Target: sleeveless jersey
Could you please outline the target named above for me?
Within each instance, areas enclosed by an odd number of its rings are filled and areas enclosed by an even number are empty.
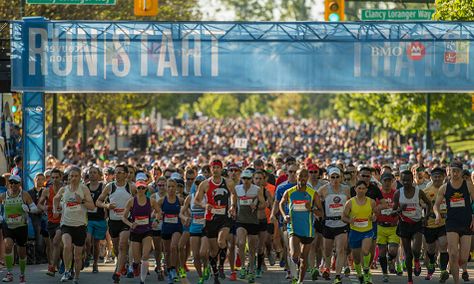
[[[314,217],[313,213],[307,209],[305,204],[308,202],[313,204],[313,200],[315,192],[316,191],[307,185],[305,191],[299,191],[297,185],[288,190],[288,205],[289,211],[290,221],[287,225],[287,229],[289,234],[293,234],[302,237],[314,237],[315,232],[313,227]]]
[[[221,180],[219,184],[215,184],[212,180],[212,178],[209,179],[209,187],[206,193],[208,204],[212,206],[212,208],[207,210],[206,215],[206,220],[211,221],[218,218],[228,218],[228,212],[230,204],[230,193],[227,187],[225,179],[221,177]]]
[[[62,209],[61,225],[76,227],[80,226],[87,225],[87,210],[84,205],[76,201],[75,194],[79,195],[82,200],[84,199],[84,187],[86,186],[80,183],[76,191],[72,192],[70,189],[70,184],[65,187],[63,195],[61,199]]]
[[[120,186],[120,187],[116,185],[116,182],[113,182],[111,186],[112,188],[111,192],[109,195],[109,202],[111,203],[115,203],[117,207],[111,210],[110,209],[109,216],[110,220],[114,220],[116,221],[121,220],[124,213],[126,204],[128,201],[132,196],[129,190],[127,190],[128,188],[128,184],[127,182],[125,186]]]
[[[391,215],[393,206],[393,201],[394,195],[396,191],[395,189],[391,189],[390,192],[386,193],[382,190],[381,191],[384,200],[388,203],[389,207],[390,208],[384,209],[382,209],[380,213],[377,217],[377,222],[381,223],[390,224],[393,226],[396,226],[398,222],[398,216],[394,215],[394,216]],[[376,203],[378,206],[381,202],[381,199],[377,199]]]
[[[443,199],[442,203],[440,205],[440,209],[441,221],[438,225],[435,223],[436,219],[436,217],[433,211],[431,211],[431,214],[428,219],[426,227],[429,228],[437,228],[441,227],[445,225],[446,213],[447,209],[445,200]],[[432,185],[428,187],[423,190],[425,194],[430,201],[431,203],[428,205],[432,207],[435,203],[438,190],[438,188],[436,188],[432,183]]]
[[[198,206],[194,203],[195,193],[194,191],[191,195],[190,209],[191,213],[191,221],[190,225],[189,232],[193,234],[201,234],[204,227],[206,222],[205,215],[205,209],[199,206]],[[207,203],[205,201],[202,203]],[[206,196],[203,198],[206,199]]]
[[[447,207],[446,228],[449,229],[456,229],[456,230],[469,228],[472,219],[471,203],[471,199],[467,183],[464,179],[460,188],[456,189],[452,186],[451,182],[447,183],[446,191],[444,196]]]
[[[347,195],[342,192],[336,194],[331,184],[328,184],[328,190],[327,194],[324,200],[325,218],[325,224],[327,227],[336,228],[347,226],[347,224],[342,221],[343,207],[347,200]]]
[[[54,192],[54,188],[52,184],[49,189],[49,193],[47,203],[47,207],[48,223],[55,224],[59,224],[61,220],[61,214],[56,218],[54,218],[53,209],[53,200],[56,194],[56,192]]]
[[[182,229],[182,225],[181,221],[179,217],[179,214],[181,207],[178,196],[173,204],[168,201],[168,197],[165,197],[162,206],[163,223],[162,228],[162,234],[171,234]]]
[[[133,233],[142,234],[151,231],[151,218],[152,210],[150,198],[146,197],[146,202],[143,206],[138,203],[138,197],[134,197],[133,205],[130,211],[131,222],[136,222],[137,226],[131,230]]]
[[[351,208],[350,217],[354,219],[354,223],[350,225],[351,230],[362,232],[366,232],[372,230],[372,217],[373,209],[371,205],[371,200],[369,197],[365,197],[365,201],[364,205],[359,205],[355,196],[349,200],[351,200]]]
[[[92,220],[96,221],[101,220],[105,220],[105,213],[104,208],[100,208],[96,206],[93,210],[88,210],[88,220]],[[101,194],[103,190],[103,183],[99,181],[99,185],[98,187],[95,191],[91,190],[90,185],[91,184],[87,184],[88,189],[89,188],[91,195],[91,197],[94,203],[95,204]]]
[[[258,200],[257,198],[258,196],[259,187],[253,184],[252,183],[247,191],[244,189],[244,185],[236,185],[236,192],[238,201],[237,208],[237,222],[241,223],[250,224],[259,224],[257,213],[257,209],[253,210],[251,209],[251,205],[254,204],[256,205]]]
[[[415,192],[413,198],[407,198],[404,192],[405,191],[404,187],[399,189],[400,192],[399,203],[402,210],[400,217],[403,222],[412,223],[416,223],[420,221],[422,217],[422,209],[419,198],[419,193],[420,189],[415,188]]]
[[[7,191],[5,194],[5,198],[3,206],[4,206],[4,213],[3,218],[5,223],[9,229],[13,229],[25,226],[27,225],[27,215],[24,211],[22,207],[24,203],[22,193],[24,192],[22,191],[19,192],[18,196],[12,198]]]

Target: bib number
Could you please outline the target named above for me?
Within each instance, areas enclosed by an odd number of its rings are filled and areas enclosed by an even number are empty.
[[[197,216],[193,217],[193,223],[199,225],[205,225],[205,220],[204,216],[195,217]]]
[[[121,218],[122,217],[123,217],[125,209],[123,208],[117,208],[113,209],[113,210],[115,214],[116,215]]]
[[[309,210],[306,207],[306,200],[294,200],[293,203],[293,207],[292,205],[293,211],[300,212],[305,212]]]
[[[22,224],[24,223],[24,219],[23,215],[12,214],[7,216],[7,224]]]
[[[97,213],[97,207],[93,208],[95,209],[89,210],[88,209],[88,213]]]
[[[368,219],[355,219],[354,222],[354,226],[358,228],[363,228],[368,227]]]
[[[445,202],[444,202],[440,204],[440,210],[447,210],[447,207]]]
[[[240,205],[243,206],[249,206],[253,203],[253,199],[251,198],[243,197],[242,196],[239,200]]]
[[[407,217],[411,218],[416,216],[416,208],[412,207],[408,207],[404,210],[403,211],[403,215]]]
[[[386,209],[381,210],[381,214],[383,215],[387,215],[387,216],[392,214],[393,210],[390,208]]]
[[[135,219],[136,224],[139,225],[148,225],[149,223],[149,217],[147,216],[136,216]]]
[[[226,211],[226,207],[220,207],[222,208],[217,207],[213,207],[215,208],[212,208],[211,213],[215,215],[225,215]]]
[[[82,208],[81,204],[80,204],[76,202],[68,202],[66,205],[67,209],[71,212],[77,212],[81,210]]]
[[[450,206],[454,208],[456,208],[465,207],[465,203],[464,198],[451,198],[450,201]]]
[[[176,215],[167,214],[166,216],[165,214],[164,221],[165,223],[176,224],[178,223],[178,216]]]
[[[343,213],[343,205],[341,204],[330,204],[329,206],[329,210],[332,215],[339,215]]]

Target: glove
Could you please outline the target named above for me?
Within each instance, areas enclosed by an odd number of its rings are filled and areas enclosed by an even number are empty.
[[[26,204],[22,204],[22,208],[24,212],[29,213],[30,209],[29,211],[29,206]]]

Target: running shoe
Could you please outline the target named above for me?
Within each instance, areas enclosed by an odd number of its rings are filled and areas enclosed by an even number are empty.
[[[274,266],[276,261],[276,253],[273,251],[272,250],[268,256],[269,264],[272,266]]]
[[[237,279],[237,273],[234,271],[232,271],[229,277],[230,281],[236,281]]]
[[[364,273],[364,283],[366,284],[370,284],[374,283],[372,281],[371,273]]]
[[[280,259],[279,266],[283,268],[284,266],[285,268],[286,263],[284,259]]]
[[[48,271],[45,273],[49,276],[54,277],[55,275],[56,269],[55,271],[54,265],[48,265]]]
[[[186,270],[182,267],[181,266],[178,270],[178,275],[179,273],[180,278],[186,278]]]
[[[440,276],[439,282],[441,283],[445,283],[449,278],[449,272],[445,270],[443,271],[441,271]]]
[[[26,280],[25,275],[21,274],[19,277],[19,284],[26,284]]]
[[[389,273],[394,274],[396,274],[396,270],[394,261],[390,261],[388,264]]]
[[[133,276],[135,277],[139,277],[140,275],[140,267],[138,263],[133,263],[132,266],[133,272]]]
[[[427,274],[425,278],[425,280],[431,280],[435,271],[435,269],[434,264],[431,264],[431,263],[427,265]]]
[[[257,268],[256,271],[255,275],[257,279],[258,278],[261,278],[263,273],[263,271],[262,270]]]
[[[203,277],[206,281],[209,280],[210,276],[210,270],[209,266],[206,266],[204,269],[203,273]]]
[[[58,270],[59,275],[60,274],[64,274],[65,270],[65,266],[63,261],[61,260]]]
[[[179,278],[176,270],[174,269],[175,268],[171,269],[169,274],[170,274],[174,282],[179,282]]]
[[[71,268],[69,271],[69,276],[68,280],[73,280],[74,278],[74,270]]]
[[[238,253],[236,259],[235,264],[236,268],[240,268],[241,266],[241,259]]]
[[[333,282],[333,284],[341,284],[342,283],[342,279],[341,281],[340,276],[336,276]]]
[[[174,284],[174,280],[171,273],[168,273],[167,278],[167,280],[168,284]]]
[[[344,273],[345,277],[349,277],[350,275],[351,270],[349,266],[347,266],[346,268],[345,266]]]
[[[224,272],[224,268],[223,266],[219,266],[218,271],[219,277],[224,280],[226,279],[225,273]]]
[[[313,268],[312,268],[310,272],[311,274],[312,281],[316,281],[320,275],[319,270],[319,269],[315,267]]]
[[[465,282],[469,282],[470,281],[468,272],[467,271],[463,271],[462,276],[462,278]]]
[[[360,284],[364,284],[364,276],[363,275],[359,275],[357,276]]]
[[[403,264],[397,263],[396,268],[396,274],[399,276],[403,275],[403,270],[404,272],[402,265]]]
[[[88,257],[86,257],[83,263],[85,263],[82,265],[86,268],[88,268],[90,265],[90,258]]]
[[[239,279],[245,279],[247,275],[246,269],[243,267],[242,267],[239,272]]]
[[[134,278],[134,272],[132,271],[128,271],[126,275],[127,278]]]
[[[292,276],[290,271],[286,271],[286,275],[285,279],[289,280],[292,279]]]
[[[322,277],[326,280],[330,280],[330,272],[328,268],[325,268],[322,274]]]
[[[253,273],[249,273],[247,277],[248,283],[255,283],[255,275]]]
[[[92,273],[97,273],[100,271],[98,269],[98,265],[96,264],[93,265]]]
[[[421,265],[419,260],[417,261],[415,261],[414,271],[414,275],[417,276],[419,276],[421,273]]]
[[[299,284],[298,279],[294,278],[293,277],[291,284]]]
[[[12,282],[13,280],[13,274],[11,272],[7,272],[5,276],[2,280],[2,282]]]
[[[79,284],[79,279],[75,278],[73,280],[73,284]]]
[[[70,272],[65,272],[62,277],[60,281],[63,282],[67,282],[69,280],[70,276]],[[119,282],[115,282],[113,283],[117,283]]]
[[[214,279],[214,284],[221,284],[221,283],[218,276],[215,276]]]
[[[205,282],[204,278],[202,277],[200,277],[198,283],[199,284],[204,284]]]
[[[385,283],[389,282],[389,278],[388,274],[383,274],[382,278],[384,283]]]
[[[119,283],[120,281],[120,274],[118,273],[114,273],[112,277],[112,278],[114,282],[112,283]],[[64,276],[63,277],[64,279]]]

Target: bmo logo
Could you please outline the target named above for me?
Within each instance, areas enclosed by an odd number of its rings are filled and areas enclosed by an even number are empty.
[[[403,54],[403,50],[401,46],[372,46],[371,49],[371,55],[376,57],[381,56],[386,57],[399,56]]]
[[[424,55],[425,57],[426,50],[425,46],[422,43],[418,42],[413,42],[407,45],[407,50],[406,52],[409,59],[416,61],[423,59]]]
[[[418,42],[412,42],[407,44],[401,44],[397,46],[392,46],[389,44],[382,46],[371,46],[371,55],[374,57],[396,57],[403,56],[406,47],[406,52],[407,57],[411,60],[417,61],[423,59],[425,55],[426,51],[425,47],[422,43]]]

